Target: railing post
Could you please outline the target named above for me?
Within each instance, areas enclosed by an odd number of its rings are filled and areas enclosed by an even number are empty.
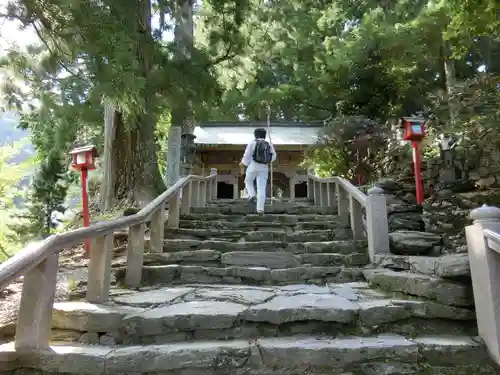
[[[172,196],[169,200],[168,205],[169,208],[168,211],[167,227],[170,228],[178,228],[179,226],[180,204],[180,200],[179,193],[177,190]]]
[[[200,180],[199,183],[199,202],[198,202],[200,207],[204,207],[206,206],[207,192],[207,181],[205,180]]]
[[[336,184],[332,182],[329,182],[327,185],[328,194],[327,196],[328,202],[328,206],[336,208],[337,207],[336,188]]]
[[[314,180],[314,204],[319,206],[321,203],[321,183],[315,179]]]
[[[88,276],[86,298],[87,302],[98,303],[106,302],[109,298],[109,293],[111,278],[111,269],[114,247],[114,234],[112,233],[97,238],[92,241],[90,252],[90,258],[88,268]],[[130,245],[130,237],[128,242]]]
[[[20,351],[25,350],[44,349],[48,348],[51,334],[52,311],[55,297],[58,268],[58,254],[53,254],[48,257],[38,265],[27,272],[24,276],[22,291],[15,338],[15,348]]]
[[[350,222],[354,240],[361,240],[365,238],[364,232],[363,217],[362,205],[355,199],[350,194],[349,200]]]
[[[125,280],[126,285],[131,288],[136,288],[140,286],[142,277],[142,272],[144,253],[144,245],[145,223],[140,223],[129,228],[127,248],[127,260]]]
[[[191,210],[192,202],[192,185],[193,183],[194,182],[190,181],[183,187],[182,191],[181,212],[183,214],[189,214]]]
[[[470,217],[474,220],[474,224],[466,227],[466,237],[467,241],[475,307],[479,336],[483,339],[487,347],[489,353],[493,358],[497,364],[500,364],[500,312],[498,308],[498,301],[500,301],[500,254],[494,250],[489,248],[488,241],[484,236],[484,229],[489,229],[500,234],[500,208],[485,205],[472,211]]]
[[[322,182],[320,185],[320,204],[323,208],[324,207],[328,206],[328,182]]]
[[[191,184],[192,185],[191,190],[191,199],[192,207],[200,207],[200,181],[198,180],[193,180]]]
[[[390,253],[389,240],[389,234],[387,214],[386,198],[383,194],[383,190],[377,187],[374,187],[368,190],[368,196],[366,212],[368,248],[369,258],[373,263],[375,254],[384,253]]]
[[[349,198],[348,194],[339,182],[335,184],[336,192],[337,203],[338,213],[336,214],[342,218],[346,218],[346,221],[349,216]]]
[[[165,216],[165,203],[162,203],[156,211],[152,214],[150,226],[150,253],[162,253],[163,251],[164,232]]]
[[[211,199],[212,201],[217,199],[217,191],[218,187],[217,180],[217,170],[216,168],[212,168],[210,172],[211,177],[212,176],[216,176],[211,180],[212,185],[211,194],[212,194]]]
[[[307,183],[307,197],[310,199],[314,199],[314,181],[308,174]]]
[[[207,203],[211,201],[212,199],[212,187],[213,189],[212,179],[206,181],[206,201]]]

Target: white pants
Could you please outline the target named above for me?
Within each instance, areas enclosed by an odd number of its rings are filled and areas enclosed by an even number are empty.
[[[257,197],[257,212],[264,211],[264,207],[266,196],[266,189],[268,177],[268,170],[262,170],[260,171],[254,171],[246,172],[245,183],[245,187],[247,191],[248,197]],[[255,190],[254,182],[256,179],[257,191]]]

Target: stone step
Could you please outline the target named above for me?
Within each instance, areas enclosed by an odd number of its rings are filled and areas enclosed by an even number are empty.
[[[284,251],[296,254],[310,253],[313,254],[322,253],[349,254],[354,253],[367,252],[367,245],[366,241],[341,240],[314,242],[271,241],[240,242],[236,242],[220,240],[210,240],[174,239],[164,240],[163,253],[169,253],[199,250],[215,250],[222,253],[237,251],[265,251],[269,252]]]
[[[364,270],[364,276],[373,287],[377,287],[383,290],[408,295],[426,298],[447,305],[465,307],[473,306],[473,298],[472,285],[467,282],[461,282],[440,277],[421,274],[404,271],[399,272],[384,268],[378,269],[368,269]]]
[[[293,214],[297,215],[308,214],[327,214],[332,215],[337,213],[337,209],[334,207],[328,207],[308,206],[302,207],[295,205],[282,205],[274,204],[272,205],[266,205],[265,210],[266,214]],[[255,214],[256,208],[248,204],[243,205],[237,205],[227,206],[229,205],[216,206],[198,207],[192,208],[192,213],[209,213],[232,214]]]
[[[350,228],[349,224],[346,220],[324,221],[304,221],[294,224],[290,224],[277,221],[249,221],[227,220],[180,220],[180,228],[201,229],[235,229],[247,231],[253,231],[279,229],[285,230],[287,232],[307,230],[324,230],[344,228]]]
[[[333,267],[304,266],[275,269],[264,267],[229,266],[225,267],[193,265],[181,265],[176,264],[160,266],[143,266],[142,273],[142,285],[198,283],[215,284],[220,283],[254,285],[284,285],[300,283],[321,284],[328,282],[346,282],[363,280],[362,269],[357,267],[347,268],[341,266]],[[123,282],[125,275],[125,267],[118,267],[113,270],[117,282]]]
[[[273,198],[272,200],[273,204],[308,205],[314,204],[314,200],[309,198],[297,198],[293,199],[287,198]],[[208,204],[229,205],[237,205],[248,204],[248,198],[239,198],[237,199],[216,199],[218,200],[208,202]],[[266,204],[271,204],[271,199],[266,197]]]
[[[333,337],[347,334],[366,335],[390,331],[411,336],[426,334],[449,333],[451,328],[462,333],[475,334],[474,314],[471,310],[443,305],[429,301],[396,300],[383,293],[370,289],[366,283],[346,283],[321,286],[309,285],[292,285],[281,287],[257,287],[226,285],[185,285],[178,287],[147,288],[142,291],[112,290],[111,303],[98,305],[81,301],[55,303],[52,322],[54,339],[72,338],[83,343],[96,344],[105,342],[117,344],[150,344],[208,339],[226,340],[247,338],[285,336],[297,334],[327,334]]]
[[[229,241],[250,242],[273,241],[308,242],[342,240],[347,240],[352,238],[352,229],[341,228],[322,230],[311,230],[289,231],[282,229],[271,228],[272,230],[249,231],[232,229],[202,229],[180,228],[170,228],[165,231],[164,239],[206,240],[215,239],[223,239]]]
[[[254,222],[273,222],[282,223],[288,225],[295,225],[302,222],[327,222],[338,223],[341,228],[348,220],[347,218],[341,219],[338,215],[320,214],[270,214],[266,213],[265,215],[249,214],[243,214],[239,215],[235,214],[207,213],[190,213],[190,214],[181,214],[181,220],[208,221]]]
[[[104,374],[121,375],[161,374],[166,375],[194,374],[199,375],[227,374],[236,375],[272,375],[337,374],[341,375],[428,374],[430,368],[436,374],[464,375],[477,374],[496,374],[495,367],[489,359],[483,345],[472,337],[462,335],[417,337],[410,339],[397,335],[379,335],[368,337],[351,336],[338,338],[309,336],[297,336],[278,338],[262,338],[255,340],[205,341],[145,346],[128,346],[118,347],[108,346],[53,344],[51,350],[17,354],[12,343],[0,345],[0,366],[5,370],[29,369],[29,373],[46,374],[50,373],[100,375]]]
[[[396,270],[404,270],[427,275],[436,276],[444,278],[470,278],[470,267],[468,253],[462,254],[451,254],[438,257],[418,256],[413,256],[386,254],[379,254],[375,255],[374,264],[380,267]]]
[[[193,265],[219,267],[235,266],[252,267],[265,267],[273,269],[298,267],[303,265],[320,266],[338,266],[355,267],[368,265],[369,261],[367,252],[345,254],[339,253],[310,253],[294,254],[290,252],[282,251],[241,251],[223,252],[215,250],[191,250],[166,253],[144,253],[143,265],[156,266],[173,264],[186,265]],[[113,261],[114,267],[125,266],[126,262],[126,255]]]

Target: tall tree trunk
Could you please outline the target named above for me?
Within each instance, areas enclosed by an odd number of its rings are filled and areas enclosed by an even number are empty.
[[[194,123],[192,107],[192,103],[189,97],[180,94],[176,99],[172,112],[172,124],[169,131],[168,142],[166,179],[167,186],[171,186],[180,178],[181,172],[181,135],[185,133],[191,134],[194,129]],[[192,54],[194,29],[193,22],[193,0],[177,0],[175,6],[174,19],[175,17],[174,41],[176,48],[176,58],[182,61],[186,61],[190,59]]]
[[[450,122],[451,126],[455,126],[459,115],[459,107],[455,96],[456,88],[456,80],[455,63],[451,56],[452,56],[452,47],[451,42],[447,40],[443,40],[444,63],[444,67],[446,87],[448,99]]]
[[[123,113],[110,105],[106,108],[105,147],[104,157],[105,161],[106,177],[102,189],[101,206],[109,208],[117,201],[124,201],[141,206],[147,204],[165,189],[158,167],[155,142],[155,121],[153,113],[152,94],[147,84],[148,75],[151,69],[150,59],[148,55],[152,41],[151,28],[151,0],[142,1],[136,0],[136,20],[137,36],[135,53],[141,65],[141,73],[147,82],[143,92],[144,103],[142,108],[126,118]]]
[[[102,167],[104,172],[103,175],[103,180],[100,189],[100,210],[109,210],[114,204],[114,186],[112,168],[113,162],[112,164],[113,151],[112,153],[114,131],[116,116],[116,112],[114,106],[106,98],[104,101],[104,146],[103,157],[104,161]]]

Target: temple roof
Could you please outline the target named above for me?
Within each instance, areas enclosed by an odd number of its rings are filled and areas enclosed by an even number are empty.
[[[253,129],[261,127],[267,129],[267,122],[213,122],[201,124],[194,129],[195,141],[196,144],[215,145],[244,145],[254,139],[253,133]],[[319,131],[323,128],[322,122],[305,123],[295,122],[271,122],[271,139],[274,145],[312,145],[317,143]]]

